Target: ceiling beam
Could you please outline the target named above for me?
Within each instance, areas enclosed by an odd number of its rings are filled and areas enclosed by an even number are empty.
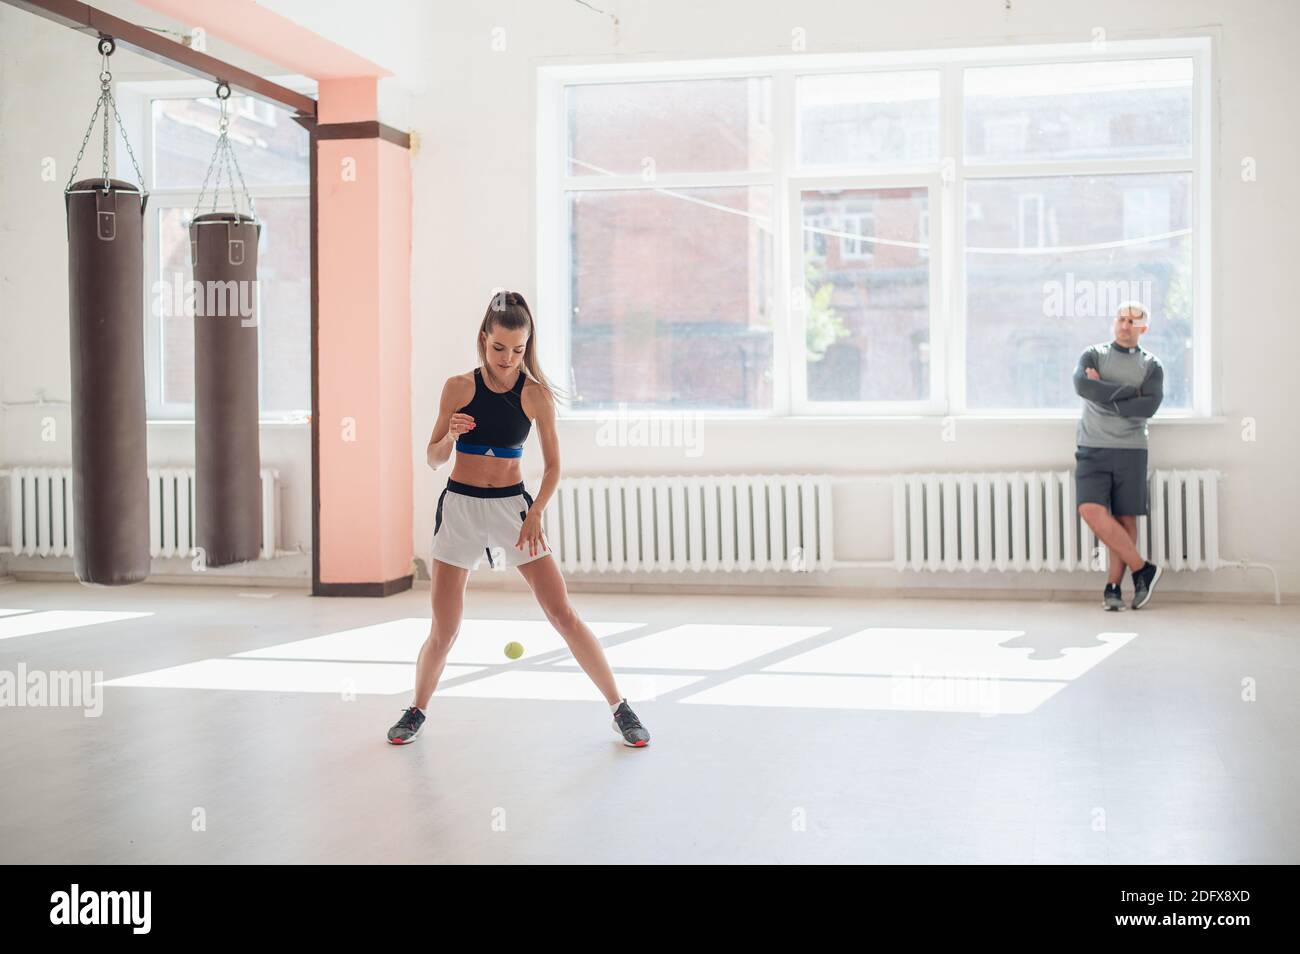
[[[227,84],[233,89],[257,98],[278,103],[305,117],[316,117],[316,100],[160,35],[148,29],[111,15],[76,0],[0,0],[6,3],[94,37],[111,37],[117,45],[195,75]]]

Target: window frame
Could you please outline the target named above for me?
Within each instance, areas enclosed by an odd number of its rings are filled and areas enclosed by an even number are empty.
[[[165,210],[179,208],[191,213],[199,200],[198,182],[194,188],[155,188],[153,110],[156,101],[213,98],[213,84],[202,81],[132,81],[119,84],[123,118],[132,142],[139,144],[137,157],[150,190],[144,225],[145,303],[145,368],[147,417],[149,421],[193,423],[195,414],[194,402],[164,401],[161,316],[154,313],[152,287],[163,277],[159,271],[160,238],[158,225],[159,213]],[[300,424],[310,419],[310,406],[289,410],[268,410],[262,407],[265,368],[264,325],[258,320],[258,349],[259,423],[264,424]],[[310,180],[305,180],[301,185],[249,186],[254,200],[290,198],[310,201]],[[278,77],[277,82],[305,95],[316,96],[316,84],[301,77]],[[130,169],[129,158],[125,156],[119,139],[115,157],[118,169]],[[242,106],[235,109],[238,116],[261,123],[261,118],[250,115]],[[258,106],[273,107],[258,100]],[[259,315],[261,291],[259,286]]]
[[[792,416],[839,416],[861,414],[867,408],[872,415],[934,415],[944,410],[936,397],[946,373],[946,355],[943,335],[936,335],[936,322],[939,317],[938,302],[943,290],[939,267],[935,268],[935,259],[930,257],[927,261],[929,276],[929,395],[917,400],[841,401],[812,400],[807,397],[807,363],[805,347],[794,347],[794,343],[806,341],[805,314],[792,310],[790,314],[790,337],[792,352],[788,356],[789,401]],[[904,173],[868,176],[823,176],[809,173],[792,176],[790,181],[797,184],[788,194],[787,222],[801,222],[801,207],[805,191],[889,191],[895,189],[925,189],[927,196],[926,209],[932,213],[940,186],[937,175],[920,175]],[[801,256],[803,231],[791,228],[789,236],[791,261],[797,261],[798,275],[802,278],[804,261]],[[795,279],[792,275],[790,284],[793,297]],[[931,244],[936,240],[932,225]],[[942,223],[937,231],[942,241]]]
[[[699,417],[732,419],[796,417],[863,418],[900,416],[1030,419],[1078,418],[1073,409],[968,409],[966,395],[967,328],[964,248],[959,236],[967,183],[973,180],[1164,172],[1188,173],[1191,179],[1192,407],[1161,410],[1160,419],[1211,419],[1219,406],[1218,382],[1214,378],[1212,255],[1213,36],[1193,35],[1088,43],[1066,43],[852,54],[791,54],[737,59],[538,66],[537,151],[537,283],[539,315],[559,317],[541,345],[541,358],[569,382],[568,241],[562,240],[568,191],[591,188],[700,187],[712,185],[770,185],[774,195],[773,407],[748,411],[700,409],[691,412]],[[804,338],[803,317],[792,310],[793,298],[802,284],[803,234],[797,227],[801,192],[810,188],[872,189],[895,185],[928,186],[931,278],[930,395],[926,402],[808,402],[804,348],[792,346]],[[1192,60],[1191,148],[1188,158],[1037,160],[1029,162],[965,161],[962,71],[977,67],[1182,58]],[[649,186],[638,176],[571,176],[567,171],[565,89],[573,85],[754,77],[771,77],[772,169],[757,172],[661,175]],[[797,77],[816,74],[913,71],[937,68],[940,74],[938,160],[854,168],[799,167]],[[566,408],[561,415],[575,419],[599,418],[607,412]]]
[[[873,235],[875,230],[875,216],[874,211],[850,209],[845,213],[837,230],[847,234],[856,234],[864,237],[858,239],[840,238],[840,257],[845,260],[857,262],[873,261],[875,254],[874,246],[865,239]]]

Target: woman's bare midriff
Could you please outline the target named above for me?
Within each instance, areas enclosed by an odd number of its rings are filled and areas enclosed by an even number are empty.
[[[456,453],[452,472],[449,478],[464,484],[483,487],[500,487],[509,486],[522,482],[521,458],[492,458],[481,455]]]

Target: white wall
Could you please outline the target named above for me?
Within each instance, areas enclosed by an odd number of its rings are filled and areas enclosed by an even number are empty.
[[[380,89],[384,118],[420,133],[421,147],[414,156],[413,401],[412,463],[416,470],[415,553],[427,558],[437,494],[448,473],[429,471],[423,457],[443,379],[474,365],[473,335],[492,287],[516,287],[536,301],[535,166],[536,69],[539,65],[637,59],[676,59],[789,53],[792,28],[804,28],[809,53],[1088,40],[1099,26],[1113,39],[1206,33],[1216,37],[1215,371],[1222,418],[1210,422],[1152,424],[1152,461],[1162,467],[1212,466],[1228,474],[1222,497],[1223,552],[1277,564],[1288,592],[1300,591],[1299,507],[1293,489],[1300,464],[1300,428],[1288,395],[1300,334],[1290,313],[1291,218],[1300,206],[1300,181],[1290,171],[1300,146],[1292,95],[1300,85],[1300,7],[1290,0],[1186,0],[1177,4],[1116,0],[1082,4],[1060,0],[978,0],[914,0],[908,4],[749,0],[604,2],[621,20],[617,39],[608,18],[567,0],[365,5],[266,0],[267,6],[307,17],[313,29],[402,72]],[[24,13],[0,6],[0,343],[0,381],[5,401],[31,400],[37,387],[67,398],[66,268],[60,183],[39,183],[31,171],[41,155],[74,155],[92,102],[67,78],[94,74],[84,63],[84,40]],[[651,449],[599,447],[594,422],[561,423],[564,471],[641,473],[805,470],[859,473],[923,470],[1060,468],[1070,466],[1075,426],[1069,421],[962,420],[955,443],[942,441],[938,420],[708,422],[698,459]],[[890,551],[889,514],[878,493],[837,493],[838,557],[876,559]],[[847,570],[817,581],[839,585],[1095,588],[1097,580],[1082,576],[914,576]],[[290,538],[309,542],[307,438],[295,432],[287,444],[264,432],[264,455],[284,460],[295,493]],[[4,460],[25,461],[45,451],[32,437],[35,412],[12,408],[3,418]],[[1173,577],[1169,588],[1262,592],[1264,577],[1229,571]],[[14,95],[14,75],[48,75],[38,95]],[[1236,172],[1243,155],[1258,159],[1259,181],[1243,184]],[[535,488],[541,457],[534,438],[525,456],[526,477]],[[187,446],[154,428],[150,454]],[[1256,419],[1258,441],[1241,441],[1242,418]],[[493,29],[505,29],[506,50],[492,52]],[[554,316],[539,314],[540,335],[553,334]],[[395,63],[384,61],[385,38],[391,37]]]
[[[0,4],[0,404],[0,465],[70,464],[70,373],[65,212],[62,193],[98,94],[98,60],[93,39],[26,12]],[[281,547],[311,549],[310,427],[306,424],[265,424],[261,431],[262,465],[278,468],[284,484]],[[194,462],[193,422],[150,422],[147,452],[150,466]],[[191,77],[121,49],[110,59],[114,77],[124,81],[173,80]],[[94,5],[151,27],[167,25],[165,18],[131,3],[99,2]],[[8,481],[0,483],[0,541],[8,542]],[[80,169],[98,172],[98,125]],[[214,40],[208,52],[233,61],[239,54]],[[275,71],[272,64],[244,59],[238,64],[265,74]],[[46,156],[56,160],[53,181],[41,177]],[[53,419],[54,441],[42,440],[45,418]],[[248,576],[275,571],[259,565],[249,569]],[[301,575],[300,560],[287,575]],[[36,404],[42,394],[50,403]]]
[[[447,475],[430,471],[422,460],[443,380],[474,365],[474,332],[493,286],[516,287],[535,298],[536,69],[539,65],[632,59],[673,59],[789,53],[792,28],[803,27],[809,53],[1089,40],[1100,25],[1112,40],[1205,32],[1216,37],[1216,360],[1222,418],[1209,422],[1152,424],[1153,467],[1217,467],[1229,476],[1221,494],[1224,555],[1275,563],[1289,592],[1300,590],[1299,508],[1294,490],[1300,432],[1289,391],[1300,335],[1290,309],[1294,248],[1288,233],[1300,201],[1300,180],[1290,172],[1300,141],[1292,98],[1299,85],[1300,6],[1286,0],[1080,3],[1014,0],[1008,13],[1000,1],[920,0],[904,4],[844,3],[839,0],[611,3],[621,22],[617,47],[610,20],[572,2],[442,4],[427,94],[413,103],[413,124],[424,146],[415,157],[413,444],[416,478],[416,552],[427,556],[437,494]],[[941,441],[939,420],[711,422],[705,425],[702,457],[686,458],[681,451],[597,446],[595,422],[561,423],[565,473],[623,473],[799,471],[885,473],[898,470],[1067,468],[1072,465],[1074,422],[961,419],[955,443]],[[877,492],[837,492],[838,557],[877,559],[890,553],[890,510]],[[1095,576],[901,576],[890,571],[844,571],[810,583],[1048,588],[1100,586]],[[1267,577],[1228,570],[1171,577],[1168,588],[1265,591]],[[1237,176],[1241,156],[1258,158],[1259,181],[1244,185]],[[524,457],[530,487],[540,476],[540,454],[534,437]],[[1241,441],[1242,417],[1257,421],[1258,441]],[[495,27],[505,28],[506,51],[489,48]],[[539,334],[552,334],[556,316],[541,314]]]

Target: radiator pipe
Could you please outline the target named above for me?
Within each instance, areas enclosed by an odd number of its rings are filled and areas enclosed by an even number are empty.
[[[1243,560],[1235,561],[1221,561],[1219,568],[1231,567],[1244,570],[1251,569],[1265,569],[1271,574],[1274,594],[1274,605],[1281,606],[1282,602],[1278,575],[1274,567],[1268,564]]]

